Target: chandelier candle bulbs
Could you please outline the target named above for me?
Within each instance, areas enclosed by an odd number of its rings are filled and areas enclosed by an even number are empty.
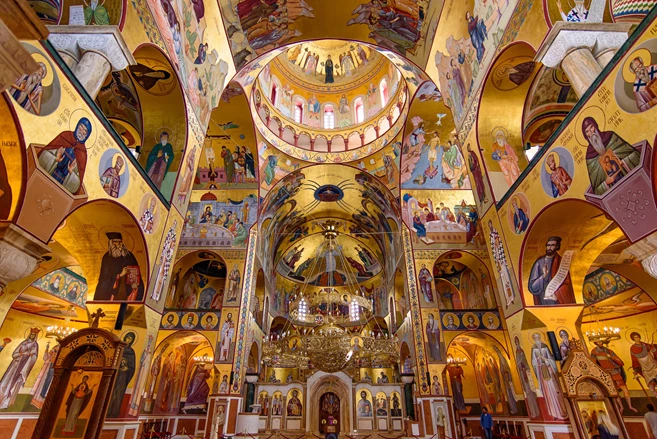
[[[78,329],[66,326],[53,325],[55,326],[48,326],[46,329],[46,337],[49,338],[62,339],[78,331]]]
[[[208,354],[204,354],[200,356],[195,356],[193,357],[193,361],[199,364],[204,364],[213,363],[214,360],[212,356],[209,356]]]
[[[612,341],[620,339],[622,337],[620,335],[621,329],[617,327],[604,327],[601,329],[599,328],[585,333],[590,342],[594,343],[598,342],[603,344],[607,344]]]

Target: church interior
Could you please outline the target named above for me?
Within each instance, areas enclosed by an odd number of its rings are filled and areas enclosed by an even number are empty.
[[[0,4],[0,427],[6,438],[163,439],[657,439],[657,193],[657,112],[657,0],[3,0]]]

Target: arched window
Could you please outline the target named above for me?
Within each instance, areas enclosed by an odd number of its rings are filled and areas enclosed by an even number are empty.
[[[334,110],[332,105],[326,105],[324,109],[324,128],[327,129],[334,129],[335,125],[335,119]]]
[[[302,298],[299,303],[298,310],[298,314],[299,320],[304,321],[306,320],[308,311],[307,308],[307,304],[304,298]]]
[[[277,106],[278,91],[276,83],[272,85],[270,100],[272,104],[272,105]]]
[[[379,88],[381,95],[381,106],[384,107],[388,102],[388,97],[389,99],[388,92],[388,88],[386,78],[383,78],[380,83],[380,87]]]
[[[360,313],[359,306],[355,298],[354,298],[350,304],[349,314],[350,316],[350,320],[351,322],[358,321],[360,317],[359,315]]]
[[[363,123],[365,118],[364,113],[364,107],[362,98],[357,98],[354,103],[354,106],[356,118],[356,123],[358,124]]]
[[[303,120],[303,102],[297,100],[295,101],[294,114],[294,120],[295,122],[300,124]]]

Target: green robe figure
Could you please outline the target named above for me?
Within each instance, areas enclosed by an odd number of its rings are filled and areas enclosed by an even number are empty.
[[[90,0],[89,4],[84,0],[85,6],[83,10],[86,25],[92,24],[101,25],[109,25],[110,21],[108,13],[106,9],[103,4],[99,4],[99,0]]]
[[[597,121],[591,117],[586,117],[582,124],[582,132],[589,143],[586,153],[586,162],[593,194],[602,195],[640,163],[640,152],[612,131],[600,132]],[[614,164],[613,169],[608,165]]]
[[[162,183],[170,167],[174,157],[174,154],[172,146],[168,141],[168,133],[164,130],[160,136],[160,143],[156,144],[148,156],[146,166],[146,172],[158,189],[161,188]]]
[[[230,183],[234,182],[235,174],[235,168],[233,155],[231,151],[224,146],[222,146],[221,156],[224,162],[224,169],[226,177],[226,182]]]

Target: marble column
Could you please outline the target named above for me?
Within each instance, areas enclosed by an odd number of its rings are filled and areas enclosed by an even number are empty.
[[[33,273],[36,269],[44,254],[49,253],[51,250],[32,236],[19,227],[12,224],[8,223],[0,228],[0,290],[7,286],[11,282],[17,281]]]
[[[72,70],[78,80],[83,86],[89,95],[94,99],[98,94],[107,76],[112,70],[110,61],[103,53],[95,50],[85,50],[80,60]]]
[[[588,22],[580,23],[558,22],[552,29],[537,52],[534,60],[552,68],[560,67],[568,77],[578,97],[582,96],[593,83],[613,56],[615,52],[627,38],[630,25],[622,23],[592,23]]]
[[[137,63],[127,46],[117,26],[49,26],[50,35],[48,39],[60,54],[91,98],[95,99],[105,79],[110,72],[123,70],[129,66]]]
[[[635,243],[623,251],[639,262],[640,261],[644,271],[654,278],[657,278],[657,232],[650,235]]]
[[[561,68],[567,76],[576,94],[581,97],[595,80],[602,70],[592,53],[587,47],[582,47],[573,49],[566,54],[560,64]]]
[[[596,38],[596,42],[593,53],[599,65],[604,69],[619,49],[628,38],[628,33],[615,32],[613,33],[605,33],[600,35]]]

